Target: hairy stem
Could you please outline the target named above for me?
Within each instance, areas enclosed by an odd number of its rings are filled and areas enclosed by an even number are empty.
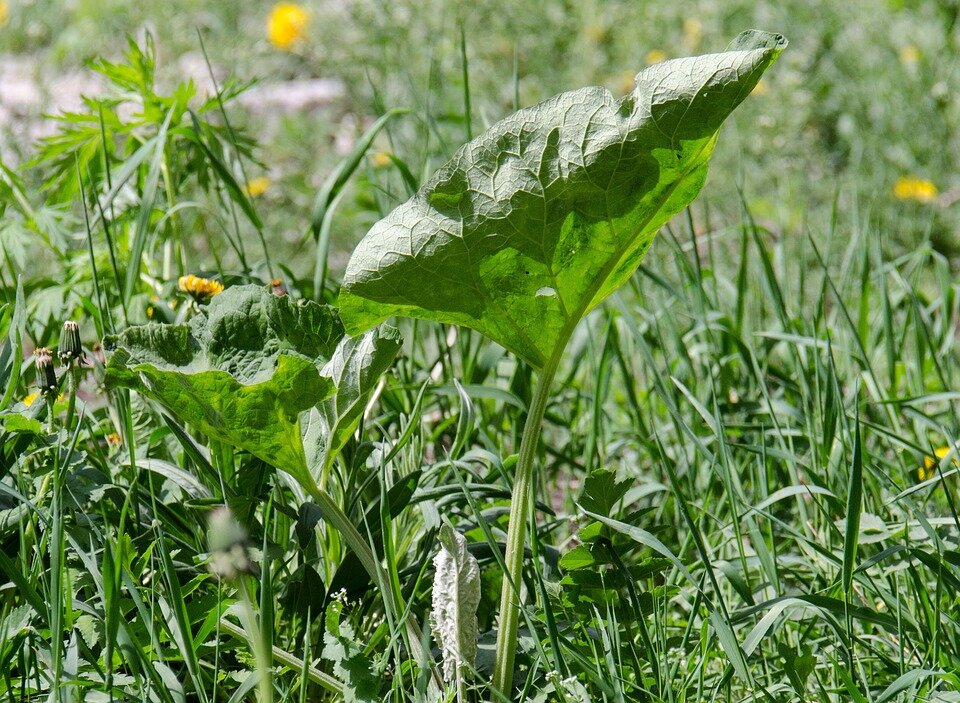
[[[63,700],[62,686],[63,656],[63,573],[62,569],[63,553],[62,492],[62,479],[60,463],[60,447],[58,441],[51,452],[53,462],[52,473],[53,493],[50,506],[51,530],[49,541],[50,575],[50,654],[53,665],[50,700],[59,703]],[[59,435],[56,421],[55,408],[57,393],[55,388],[52,393],[46,394],[45,399],[47,405],[49,433],[56,439]]]
[[[247,639],[252,649],[254,654],[257,679],[258,703],[273,703],[272,651],[268,650],[265,645],[265,639],[261,623],[254,610],[251,595],[242,574],[237,579],[241,605],[240,618],[243,623]]]
[[[559,361],[559,354],[554,354],[547,362],[540,373],[523,430],[514,482],[508,530],[505,560],[506,572],[502,583],[499,630],[497,642],[493,685],[496,690],[508,698],[512,687],[513,672],[517,641],[524,546],[527,523],[529,519],[533,482],[533,465],[543,419],[553,380]]]

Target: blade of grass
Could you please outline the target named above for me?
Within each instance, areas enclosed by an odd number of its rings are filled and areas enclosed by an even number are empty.
[[[156,198],[161,169],[163,164],[167,133],[173,117],[173,110],[170,109],[152,145],[153,154],[140,199],[139,212],[131,246],[122,298],[123,304],[127,307],[139,281],[143,255],[150,231],[150,223]],[[123,183],[126,179],[119,181],[118,186]]]

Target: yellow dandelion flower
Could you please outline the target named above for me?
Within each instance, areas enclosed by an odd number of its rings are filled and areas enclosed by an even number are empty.
[[[281,2],[274,5],[270,13],[267,24],[267,36],[269,40],[276,48],[286,51],[291,51],[299,41],[305,37],[309,22],[309,16],[307,12],[302,6],[289,2]]]
[[[122,440],[119,434],[115,432],[108,434],[105,438],[107,443],[111,446],[120,446]]]
[[[647,64],[650,65],[658,63],[663,61],[667,59],[667,55],[665,51],[658,49],[653,49],[647,53],[645,59]]]
[[[914,200],[921,203],[928,204],[936,200],[939,192],[935,184],[929,180],[909,176],[898,178],[894,185],[893,192],[894,196],[900,200]]]
[[[23,402],[26,407],[31,407],[41,395],[38,391],[33,393],[29,394],[23,398]],[[64,398],[63,394],[58,394],[57,398],[57,402],[61,402]]]
[[[701,42],[702,36],[702,22],[697,18],[687,18],[683,23],[683,41],[685,45],[694,50],[698,48]]]
[[[260,176],[249,180],[246,185],[246,192],[250,197],[255,198],[260,196],[267,192],[272,184],[271,180],[265,176]]]
[[[917,471],[918,479],[924,481],[934,478],[938,475],[937,469],[940,461],[950,453],[953,447],[947,446],[943,446],[934,450],[934,456],[925,456],[923,460],[923,466],[919,467]],[[960,461],[955,457],[953,461],[954,466],[960,467]]]
[[[371,154],[371,162],[374,168],[380,169],[389,166],[391,163],[390,152],[379,151]]]
[[[178,278],[178,286],[180,290],[192,296],[197,303],[204,302],[223,291],[224,287],[220,282],[213,280],[200,277],[192,274]]]
[[[900,49],[899,54],[899,58],[902,64],[906,66],[913,66],[920,60],[920,53],[916,46],[908,45]]]

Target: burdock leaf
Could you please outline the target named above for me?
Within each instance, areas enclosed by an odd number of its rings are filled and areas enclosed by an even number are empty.
[[[356,337],[345,337],[337,347],[332,357],[322,370],[322,375],[333,380],[337,391],[307,414],[302,422],[303,439],[308,467],[315,476],[325,475],[337,455],[357,428],[370,395],[385,372],[390,368],[402,344],[399,332],[392,327],[382,326]]]
[[[695,197],[705,181],[708,163],[722,122],[750,92],[787,44],[782,36],[752,30],[741,35],[727,52],[661,62],[638,73],[634,91],[618,100],[605,88],[593,87],[564,93],[507,117],[464,146],[413,197],[375,225],[357,247],[347,268],[340,300],[341,314],[350,333],[365,330],[392,316],[401,315],[459,324],[478,330],[538,367],[561,348],[580,319],[631,276],[661,226]]]
[[[149,325],[131,328],[106,342],[114,350],[107,367],[107,385],[131,387],[161,403],[181,421],[216,439],[246,450],[270,464],[286,471],[302,482],[309,482],[299,423],[299,414],[328,397],[335,390],[333,380],[320,374],[344,334],[335,309],[310,302],[299,303],[287,297],[275,297],[267,287],[249,285],[230,288],[213,298],[206,311],[184,325]]]
[[[441,528],[439,536],[442,547],[434,559],[435,573],[433,591],[431,621],[434,636],[442,652],[444,679],[449,682],[460,676],[466,677],[475,663],[477,651],[477,619],[476,614],[481,595],[480,574],[477,560],[468,552],[466,538],[445,523]]]

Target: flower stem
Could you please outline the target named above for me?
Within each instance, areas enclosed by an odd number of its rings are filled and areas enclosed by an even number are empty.
[[[524,546],[527,523],[529,519],[533,482],[533,463],[552,383],[559,361],[560,354],[555,354],[546,364],[540,373],[523,430],[514,482],[508,528],[505,561],[506,571],[502,585],[500,611],[500,622],[497,642],[493,685],[495,689],[508,698],[512,685],[520,606],[520,588],[522,576]]]
[[[68,436],[73,431],[72,424],[75,416],[77,396],[80,380],[80,370],[72,363],[68,366],[69,384],[69,394],[67,416],[65,426]]]
[[[245,581],[245,576],[241,574],[237,578],[241,606],[240,617],[246,631],[246,635],[254,654],[257,679],[258,703],[273,703],[273,687],[272,674],[273,668],[271,652],[265,645],[265,639],[261,623],[254,610],[251,596]]]
[[[49,588],[50,610],[50,656],[53,663],[53,672],[50,700],[58,703],[63,700],[62,686],[64,629],[63,624],[63,540],[62,483],[59,436],[61,431],[57,426],[55,411],[57,393],[55,389],[44,396],[47,403],[49,430],[54,442],[51,453],[52,461],[52,483],[53,489],[49,511],[50,521],[50,529],[48,546],[50,563],[50,583]]]

